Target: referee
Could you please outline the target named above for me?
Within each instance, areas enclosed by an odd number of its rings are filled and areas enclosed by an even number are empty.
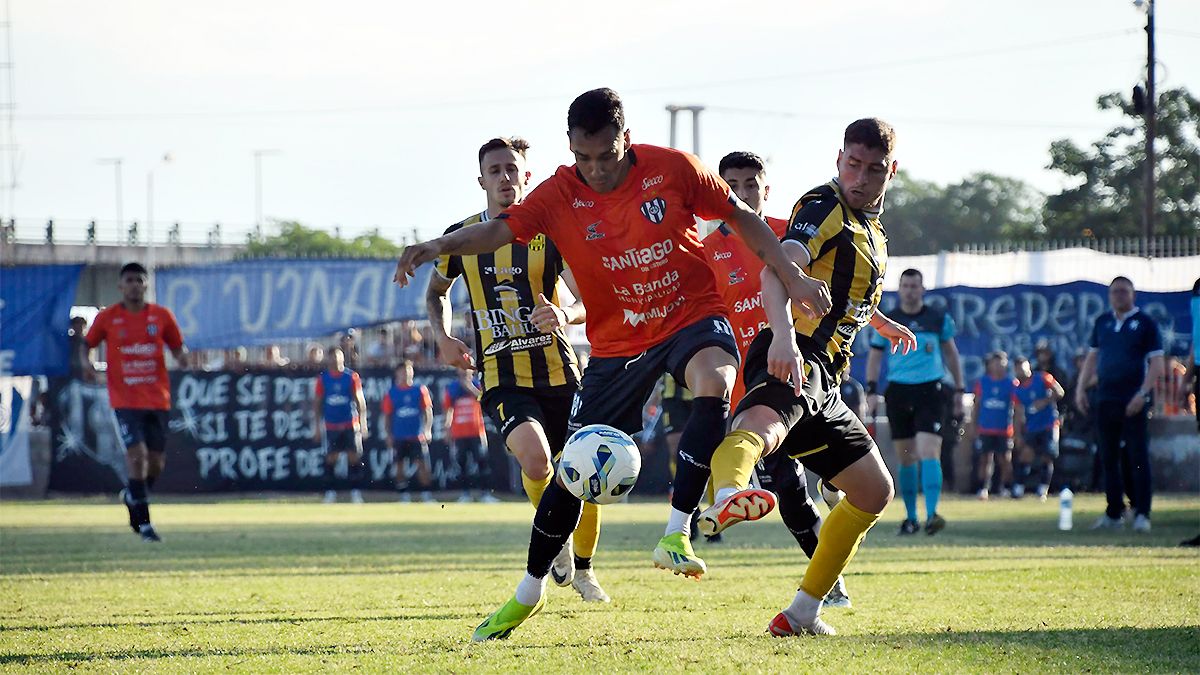
[[[1095,375],[1098,379],[1093,417],[1104,468],[1107,503],[1106,513],[1097,520],[1092,529],[1120,529],[1125,509],[1124,496],[1128,491],[1134,512],[1133,531],[1149,533],[1152,495],[1151,473],[1148,448],[1147,416],[1155,383],[1162,374],[1164,366],[1162,342],[1157,324],[1134,304],[1135,293],[1133,284],[1127,277],[1119,276],[1112,280],[1108,291],[1111,311],[1096,318],[1089,342],[1090,349],[1080,371],[1075,403],[1082,412],[1088,413],[1089,404],[1084,385]]]
[[[915,269],[906,269],[901,273],[898,291],[900,305],[889,314],[893,320],[908,327],[917,338],[917,348],[905,354],[892,353],[889,362],[889,382],[886,394],[886,407],[892,438],[900,464],[898,472],[900,492],[905,505],[906,515],[897,534],[908,535],[919,533],[917,505],[918,489],[924,493],[926,510],[925,532],[931,536],[945,527],[945,520],[937,511],[943,480],[941,461],[943,410],[943,376],[948,371],[954,382],[954,415],[962,415],[963,376],[959,356],[954,340],[955,328],[953,320],[945,310],[924,303],[923,274]],[[867,385],[870,413],[873,417],[878,406],[877,383],[888,342],[876,333],[872,333],[867,365]]]

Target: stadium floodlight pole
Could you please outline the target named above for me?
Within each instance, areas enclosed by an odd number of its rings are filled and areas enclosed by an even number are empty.
[[[1144,7],[1147,14],[1147,21],[1145,29],[1147,35],[1146,102],[1144,111],[1146,128],[1145,143],[1145,170],[1144,181],[1143,232],[1146,242],[1146,254],[1150,256],[1149,245],[1154,233],[1156,196],[1156,178],[1155,174],[1156,156],[1154,145],[1156,137],[1157,117],[1156,85],[1155,78],[1155,0],[1135,0],[1134,5],[1140,9]]]
[[[159,164],[154,165],[147,171],[146,214],[147,231],[146,258],[146,267],[149,273],[147,296],[150,301],[154,301],[154,286],[153,282],[155,269],[154,219],[153,215],[154,199],[154,171],[160,165],[169,164],[173,159],[171,152],[166,152],[162,157]]]
[[[262,238],[262,222],[263,218],[262,199],[262,164],[261,160],[263,156],[280,155],[281,151],[277,149],[257,149],[253,151],[255,167],[255,233],[258,238]]]
[[[115,179],[115,198],[117,241],[121,239],[123,224],[123,189],[122,170],[123,158],[119,157],[115,158],[101,158],[96,161],[101,164],[110,164],[114,167]]]
[[[699,156],[700,152],[700,132],[699,117],[701,112],[706,109],[704,105],[682,105],[668,104],[666,109],[670,115],[670,136],[669,145],[673,148],[677,148],[677,114],[681,111],[689,111],[692,115],[692,133],[693,139],[692,150],[692,154]]]

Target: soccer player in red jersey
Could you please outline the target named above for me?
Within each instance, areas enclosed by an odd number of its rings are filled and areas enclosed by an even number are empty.
[[[704,239],[706,259],[713,270],[717,287],[728,309],[742,362],[757,335],[770,326],[762,304],[760,275],[764,266],[724,222]],[[807,557],[811,558],[816,549],[822,519],[808,493],[806,475],[800,461],[778,452],[764,456],[755,468],[762,488],[777,495],[780,517]],[[761,157],[751,152],[740,151],[728,154],[719,162],[719,173],[739,199],[766,221],[776,236],[783,238],[789,221],[762,215],[769,193],[764,162]],[[840,577],[824,600],[825,606],[849,607],[851,603],[845,591],[844,580]],[[726,482],[714,485],[717,503],[745,486]],[[731,400],[731,409],[736,409],[745,392],[743,377],[737,377]],[[699,529],[707,535],[715,523],[706,518],[699,521]],[[710,538],[722,536],[718,530]]]
[[[597,422],[636,432],[641,426],[641,409],[659,377],[667,371],[694,392],[694,412],[683,432],[667,530],[654,552],[655,564],[681,574],[700,577],[706,569],[686,539],[689,520],[704,491],[713,450],[723,434],[728,413],[728,399],[736,373],[737,347],[696,231],[694,216],[727,221],[768,265],[798,308],[816,318],[830,309],[828,286],[807,276],[787,258],[767,224],[730,193],[727,185],[691,155],[670,149],[631,143],[619,97],[610,89],[596,89],[578,96],[568,111],[567,132],[576,165],[562,168],[500,217],[405,249],[397,266],[396,281],[405,285],[417,266],[443,254],[478,254],[514,241],[525,242],[542,233],[552,239],[574,273],[588,314],[587,329],[593,351],[572,411],[571,429]],[[476,630],[474,640],[502,638],[543,605],[545,578],[552,561],[579,520],[582,504],[555,480],[546,491],[535,515],[526,575],[513,598]]]
[[[128,478],[122,497],[129,513],[129,525],[146,542],[161,542],[150,521],[149,492],[164,469],[168,416],[171,405],[170,383],[163,354],[165,344],[180,365],[186,365],[186,348],[174,316],[168,309],[145,301],[148,271],[139,263],[129,263],[121,269],[118,287],[123,301],[105,308],[98,314],[87,336],[88,349],[94,348],[105,341],[107,366],[106,378],[109,397],[126,451]]]

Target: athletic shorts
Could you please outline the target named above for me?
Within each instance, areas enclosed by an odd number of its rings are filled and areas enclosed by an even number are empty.
[[[144,409],[131,409],[122,408],[114,410],[117,422],[119,434],[126,449],[138,443],[145,443],[148,451],[161,453],[165,451],[168,426],[168,411],[164,410]]]
[[[807,496],[807,480],[803,465],[780,450],[761,458],[756,465],[755,470],[761,488],[772,492],[778,496],[783,494],[803,490]]]
[[[732,329],[727,319],[713,315],[685,327],[643,353],[628,357],[593,357],[584,372],[581,387],[575,396],[568,434],[590,424],[607,424],[632,435],[642,430],[642,409],[662,374],[669,373],[679,382],[683,382],[686,367],[692,357],[701,350],[713,346],[721,348],[737,360],[738,352]]]
[[[484,440],[479,437],[465,437],[451,440],[451,447],[454,453],[462,453],[463,457],[473,455],[480,458],[486,456]]]
[[[527,422],[536,422],[541,426],[547,438],[552,454],[557,454],[563,449],[567,435],[567,426],[575,393],[577,388],[571,385],[557,387],[533,388],[506,386],[496,387],[486,390],[481,397],[481,404],[507,443],[508,435],[521,424]]]
[[[663,420],[664,428],[664,433],[670,433],[681,432],[686,425],[692,411],[692,400],[687,400],[676,398],[663,399],[663,410],[664,416]]]
[[[326,453],[334,453],[345,452],[361,454],[363,450],[362,439],[360,434],[354,428],[336,429],[325,429],[325,447]]]
[[[889,383],[885,395],[886,409],[893,441],[914,438],[916,434],[921,432],[940,434],[944,416],[942,390],[943,386],[941,380],[926,383],[914,384]]]
[[[430,459],[428,444],[424,441],[412,438],[407,438],[403,439],[393,439],[393,446],[395,453],[394,460],[398,462],[404,460],[409,460],[424,461],[428,466]]]
[[[1013,439],[1007,436],[995,435],[978,435],[975,440],[973,448],[976,455],[980,455],[990,453],[1004,454],[1013,450]]]
[[[1029,433],[1024,436],[1024,441],[1026,445],[1032,449],[1035,454],[1040,457],[1048,457],[1053,459],[1059,457],[1059,430],[1056,426],[1051,428],[1045,429]]]

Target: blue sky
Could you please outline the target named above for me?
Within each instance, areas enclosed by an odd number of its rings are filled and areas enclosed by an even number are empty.
[[[389,236],[431,235],[483,207],[474,156],[479,144],[495,135],[521,134],[532,142],[531,165],[536,182],[570,159],[564,133],[566,106],[582,90],[607,85],[624,94],[634,142],[667,143],[669,103],[703,104],[701,157],[713,166],[726,151],[748,148],[768,157],[772,196],[767,212],[784,215],[799,193],[830,177],[843,126],[857,117],[879,115],[897,126],[901,166],[919,178],[951,183],[976,170],[1023,178],[1046,192],[1059,188],[1062,180],[1044,169],[1050,141],[1064,136],[1089,143],[1119,120],[1094,108],[1100,93],[1128,89],[1142,77],[1145,56],[1144,15],[1127,0],[972,2],[718,2],[484,3],[175,2],[17,0],[11,3],[20,183],[12,202],[23,229],[54,217],[64,231],[97,217],[104,232],[115,229],[114,170],[97,159],[123,157],[125,220],[145,220],[147,172],[155,171],[155,220],[184,222],[185,236],[197,238],[218,220],[227,232],[245,231],[255,218],[253,151],[280,150],[262,159],[264,214],[351,234],[378,226]],[[1200,94],[1200,2],[1159,0],[1160,87],[1184,86]],[[680,134],[690,148],[690,125],[684,120]]]

